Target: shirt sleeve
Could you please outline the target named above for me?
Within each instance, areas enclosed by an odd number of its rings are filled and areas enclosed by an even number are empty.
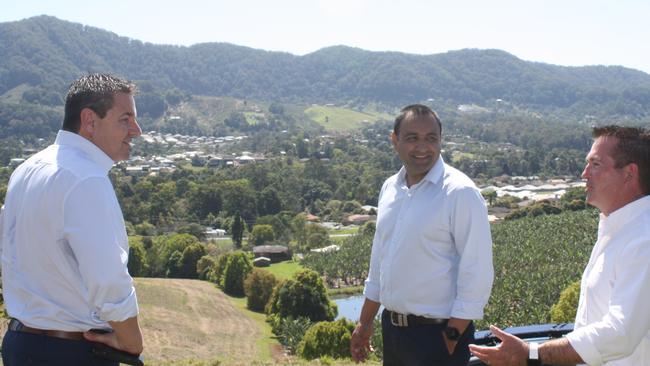
[[[572,346],[585,362],[590,365],[601,365],[607,362],[631,355],[650,329],[650,312],[647,305],[650,300],[650,241],[646,237],[637,240],[623,248],[615,266],[616,277],[611,279],[613,288],[607,314],[599,321],[577,329],[566,336]]]
[[[132,279],[127,271],[128,253],[128,238],[125,232],[123,218],[111,184],[107,178],[97,177],[83,180],[70,190],[64,205],[64,235],[77,261],[80,275],[86,289],[90,306],[94,307],[93,316],[105,321],[123,321],[138,314],[137,301]]]
[[[378,230],[376,228],[371,251],[370,266],[364,288],[364,296],[368,299],[376,302],[380,302],[380,258],[381,244],[379,238]],[[385,181],[380,192],[378,202],[381,202],[381,198],[386,187],[386,183]],[[378,216],[379,218],[379,211]]]
[[[456,249],[460,257],[458,266],[457,289],[457,295],[452,306],[451,317],[466,319],[481,319],[484,313],[484,309],[489,299],[493,282],[492,244],[490,226],[487,215],[487,210],[484,200],[476,188],[466,187],[456,192],[457,199],[453,207],[451,229]]]

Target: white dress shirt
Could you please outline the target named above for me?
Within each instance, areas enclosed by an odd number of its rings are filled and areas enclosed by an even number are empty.
[[[364,291],[366,298],[380,303],[387,309],[398,312],[436,318],[480,319],[489,297],[493,280],[492,249],[490,229],[485,202],[476,186],[465,174],[445,164],[441,156],[434,166],[418,184],[407,187],[404,168],[385,181],[379,196],[378,217],[372,250],[370,268]]]
[[[5,306],[9,315],[32,327],[70,331],[85,331],[92,328],[110,328],[106,321],[122,321],[137,315],[138,309],[133,281],[127,270],[128,240],[120,207],[107,174],[114,162],[93,143],[74,133],[59,130],[55,143],[30,158],[17,168],[10,179],[2,219],[2,275]]]
[[[582,278],[578,310],[575,322],[575,330],[566,336],[575,350],[588,365],[633,366],[650,365],[650,196],[646,196],[624,206],[607,216],[601,214],[598,231],[598,238]]]

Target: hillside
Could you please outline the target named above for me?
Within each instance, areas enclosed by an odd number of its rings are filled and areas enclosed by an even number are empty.
[[[265,51],[223,43],[205,43],[187,47],[151,44],[120,36],[111,32],[46,16],[40,16],[20,21],[0,23],[0,99],[15,101],[17,93],[22,92],[23,101],[60,106],[62,93],[73,78],[84,72],[114,72],[133,80],[144,81],[145,90],[176,90],[194,95],[227,96],[235,98],[293,103],[333,103],[356,106],[372,103],[397,106],[416,101],[433,100],[437,107],[471,103],[486,105],[498,99],[507,104],[551,112],[563,111],[574,115],[621,116],[636,119],[650,116],[650,75],[636,70],[615,66],[564,67],[521,60],[503,51],[469,49],[432,55],[417,55],[394,52],[374,52],[343,46],[328,47],[304,56]]]

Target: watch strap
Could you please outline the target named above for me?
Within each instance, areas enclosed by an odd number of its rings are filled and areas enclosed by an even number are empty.
[[[527,365],[530,366],[540,366],[542,365],[539,357],[539,344],[535,342],[530,342],[528,345],[529,349],[529,353],[527,361]]]

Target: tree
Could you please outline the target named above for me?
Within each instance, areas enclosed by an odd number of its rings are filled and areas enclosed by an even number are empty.
[[[266,187],[259,193],[257,201],[258,211],[260,215],[272,215],[276,214],[280,212],[282,208],[282,203],[278,195],[277,190],[271,187]]]
[[[167,262],[167,268],[165,274],[166,277],[171,278],[180,278],[180,262],[182,255],[181,251],[175,250],[170,256]]]
[[[252,230],[249,236],[249,245],[252,247],[262,245],[275,239],[275,234],[272,225],[261,224],[263,225],[254,225]]]
[[[244,280],[252,270],[253,266],[247,254],[243,252],[239,251],[231,254],[225,267],[221,281],[221,286],[224,292],[233,296],[244,296]]]
[[[202,244],[198,243],[189,246],[184,249],[178,263],[178,277],[183,278],[198,278],[197,267],[197,263],[206,253],[205,247]]]
[[[489,204],[489,206],[492,206],[494,201],[497,197],[497,193],[494,189],[491,189],[480,192],[482,193],[483,198],[487,200]]]
[[[200,240],[205,240],[206,236],[205,229],[203,226],[196,223],[188,223],[190,224],[183,225],[178,228],[178,233],[183,234],[189,234],[195,237]]]
[[[247,307],[252,310],[262,312],[268,302],[273,290],[277,283],[276,277],[271,273],[265,270],[254,268],[244,282],[244,289],[247,300]]]
[[[234,216],[233,224],[231,228],[232,238],[235,248],[241,248],[242,244],[243,234],[244,228],[241,216],[240,215],[238,210]]]
[[[146,261],[146,252],[143,246],[141,239],[139,240],[130,240],[129,247],[129,254],[128,265],[127,265],[129,273],[132,277],[139,277],[146,276],[148,271],[148,265]]]
[[[203,184],[195,186],[191,189],[188,201],[190,210],[195,213],[200,220],[204,220],[209,214],[217,215],[220,211],[222,206],[222,198],[219,189],[212,185]]]
[[[203,280],[209,280],[209,274],[213,269],[216,264],[216,258],[212,256],[208,255],[204,255],[204,256],[200,258],[197,262],[196,267],[197,271],[198,279]]]
[[[291,317],[295,319],[301,316],[307,317],[312,321],[333,320],[338,312],[336,304],[330,301],[327,296],[327,291],[319,275],[315,272],[309,269],[305,269],[296,273],[289,279],[285,281],[274,289],[267,311],[270,316],[277,315],[281,318]]]

